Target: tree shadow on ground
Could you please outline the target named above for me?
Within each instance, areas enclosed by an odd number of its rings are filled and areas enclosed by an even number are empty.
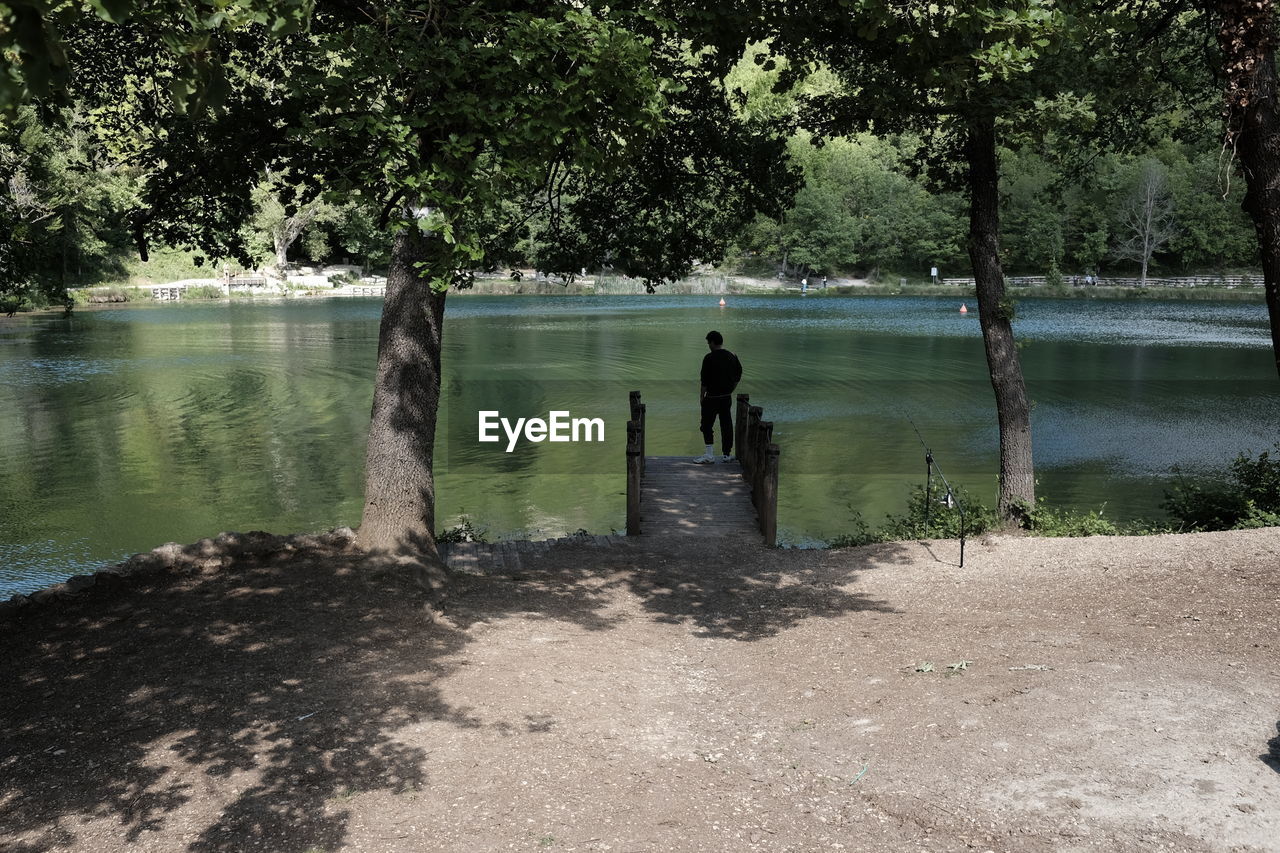
[[[843,552],[776,550],[753,545],[693,539],[680,543],[677,550],[655,550],[643,542],[612,549],[580,548],[572,559],[569,546],[530,563],[530,569],[512,576],[514,607],[542,618],[567,619],[589,630],[607,630],[617,617],[608,615],[607,604],[619,590],[629,592],[657,622],[690,625],[698,636],[750,641],[772,637],[811,618],[832,618],[855,612],[895,613],[894,607],[848,588],[861,571],[910,561],[905,546],[891,543]],[[455,616],[464,626],[504,611],[487,594],[479,606],[460,596]]]
[[[1280,721],[1276,723],[1277,735],[1269,739],[1267,743],[1268,751],[1260,756],[1261,761],[1277,773],[1280,773]]]
[[[861,570],[907,559],[897,546],[860,549],[847,558],[699,542],[666,553],[628,545],[612,548],[560,547],[531,563],[528,571],[499,577],[455,577],[445,610],[462,631],[433,626],[417,577],[373,571],[358,553],[243,558],[220,572],[160,575],[27,611],[0,624],[0,659],[6,661],[0,691],[0,823],[5,853],[30,853],[87,842],[77,834],[115,832],[112,847],[146,843],[162,832],[170,849],[223,853],[259,847],[289,853],[340,847],[347,835],[349,796],[370,791],[410,792],[431,785],[427,753],[399,733],[409,725],[435,721],[473,730],[485,725],[467,709],[443,700],[438,683],[465,662],[466,628],[478,622],[517,616],[563,621],[591,631],[607,631],[639,610],[660,623],[688,624],[696,635],[750,642],[776,635],[807,620],[858,612],[893,613],[892,608],[847,588]],[[536,730],[539,720],[513,720],[496,725]]]
[[[83,818],[118,820],[124,844],[140,843],[148,833],[165,831],[173,848],[228,853],[256,846],[282,851],[328,848],[342,842],[348,816],[334,796],[344,791],[417,789],[428,781],[424,752],[396,742],[395,730],[420,718],[443,719],[464,727],[479,724],[443,703],[433,683],[447,668],[439,662],[464,643],[460,635],[426,629],[423,611],[395,580],[370,578],[353,569],[350,555],[291,561],[243,561],[230,571],[176,578],[171,574],[37,610],[0,624],[0,658],[6,661],[0,693],[0,826],[10,839],[26,835],[24,843],[0,844],[0,851],[34,851],[71,843]],[[198,816],[204,832],[179,839],[165,817],[180,808]],[[387,661],[409,661],[430,679],[406,680]]]

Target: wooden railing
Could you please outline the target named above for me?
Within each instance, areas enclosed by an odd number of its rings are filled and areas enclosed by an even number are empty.
[[[768,547],[775,547],[777,535],[777,505],[779,466],[779,447],[772,442],[773,422],[762,420],[762,408],[749,405],[749,395],[741,394],[737,396],[737,421],[735,427],[735,443],[743,476],[749,487],[760,530]],[[642,485],[645,471],[645,438],[646,406],[642,403],[640,391],[632,391],[629,398],[630,418],[627,424],[627,489],[626,530],[628,536],[640,535]]]
[[[756,509],[760,530],[768,547],[776,546],[778,480],[779,476],[779,446],[772,442],[773,422],[764,420],[762,407],[749,405],[749,394],[738,394],[735,430],[735,445],[744,478],[750,486],[752,503]]]
[[[642,484],[645,465],[645,406],[641,401],[640,391],[632,391],[629,396],[630,418],[627,424],[627,498],[626,531],[628,536],[640,535],[640,513]]]

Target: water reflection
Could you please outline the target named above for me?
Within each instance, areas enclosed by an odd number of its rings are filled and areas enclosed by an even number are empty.
[[[854,509],[873,521],[902,508],[907,485],[923,478],[922,452],[906,418],[915,420],[949,475],[988,501],[995,495],[997,435],[977,319],[957,314],[957,299],[732,297],[724,310],[708,296],[563,297],[452,297],[448,310],[438,492],[442,525],[467,515],[497,536],[551,536],[581,528],[603,532],[622,526],[622,448],[627,390],[641,388],[649,407],[650,453],[697,453],[697,373],[707,329],[718,328],[747,367],[743,387],[767,412],[784,453],[779,525],[785,538],[798,543],[843,532]],[[61,317],[18,318],[0,324],[0,594],[29,589],[168,540],[189,541],[227,529],[307,530],[357,522],[380,302],[374,300],[128,306]],[[1057,503],[1129,517],[1156,514],[1169,467],[1220,464],[1241,450],[1263,450],[1273,442],[1279,409],[1263,306],[1247,304],[1058,301],[1023,302],[1018,324],[1034,412],[1041,490]],[[484,407],[515,417],[542,416],[553,408],[608,421],[603,445],[528,445],[513,453],[475,441],[476,412]]]

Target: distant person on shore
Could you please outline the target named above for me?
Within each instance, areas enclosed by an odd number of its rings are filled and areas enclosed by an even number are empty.
[[[710,351],[703,359],[700,377],[701,430],[705,445],[705,453],[693,460],[702,464],[732,461],[734,434],[731,411],[733,392],[742,377],[742,366],[736,355],[723,347],[723,336],[717,331],[712,330],[706,336]],[[714,445],[714,424],[718,417],[720,425],[723,454],[717,458]]]

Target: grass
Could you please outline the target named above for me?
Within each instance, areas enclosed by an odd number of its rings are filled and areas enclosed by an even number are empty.
[[[149,259],[144,262],[135,256],[129,257],[124,263],[126,279],[125,283],[133,285],[159,284],[191,278],[219,278],[222,270],[207,261],[198,265],[196,261],[200,256],[195,253],[170,247],[156,247],[149,255]]]
[[[1128,536],[1247,529],[1280,525],[1280,446],[1257,455],[1241,454],[1218,474],[1190,479],[1180,474],[1166,493],[1162,507],[1170,514],[1168,519],[1142,519],[1126,522],[1113,521],[1105,516],[1105,504],[1097,510],[1073,510],[1050,507],[1042,497],[1025,514],[1024,530],[1035,535],[1046,537]],[[963,533],[970,538],[997,527],[999,522],[996,512],[960,490],[953,505],[947,505],[940,490],[914,486],[909,496],[906,513],[888,517],[880,527],[871,528],[857,510],[851,509],[850,531],[828,541],[829,548],[854,547],[884,542],[934,538],[960,538],[960,508],[965,510]]]

